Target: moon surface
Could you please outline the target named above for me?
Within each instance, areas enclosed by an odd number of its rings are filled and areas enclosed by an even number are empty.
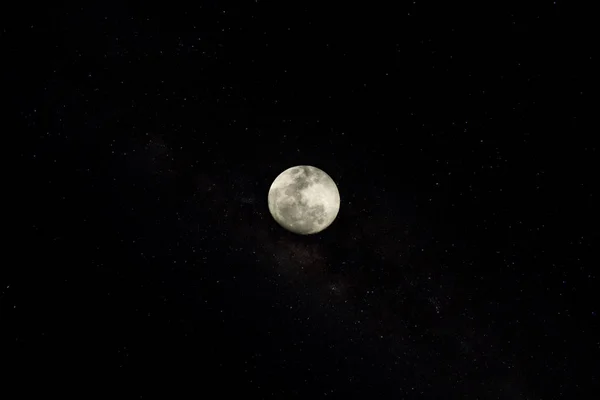
[[[337,216],[340,206],[340,197],[338,189],[334,181],[327,173],[316,167],[302,165],[289,168],[280,174],[271,185],[268,196],[268,205],[271,214],[278,224],[291,232],[304,235],[314,234],[322,231],[332,224]]]

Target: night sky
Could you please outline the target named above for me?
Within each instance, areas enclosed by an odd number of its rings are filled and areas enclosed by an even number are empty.
[[[4,151],[16,161],[6,170],[16,187],[2,194],[16,205],[4,207],[11,243],[3,265],[0,292],[1,363],[27,383],[18,394],[34,390],[79,398],[212,398],[239,394],[245,398],[302,399],[597,399],[600,374],[599,305],[592,296],[600,281],[592,253],[597,179],[594,173],[596,119],[591,119],[593,56],[589,12],[552,0],[518,7],[505,2],[476,7],[415,1],[387,9],[368,4],[325,8],[292,1],[202,2],[137,6],[105,3],[80,7],[26,5],[3,16],[2,81],[9,101],[4,136],[19,142]],[[331,226],[317,235],[301,236],[284,230],[272,219],[267,206],[268,188],[279,173],[294,165],[313,165],[327,172],[337,184],[341,198],[340,214]]]

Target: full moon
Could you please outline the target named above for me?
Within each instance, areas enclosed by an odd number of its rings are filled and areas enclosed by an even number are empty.
[[[340,196],[336,185],[331,177],[319,168],[301,165],[289,168],[280,174],[271,185],[268,196],[268,205],[271,214],[278,224],[291,232],[304,235],[314,234],[323,231],[336,219],[340,206]]]

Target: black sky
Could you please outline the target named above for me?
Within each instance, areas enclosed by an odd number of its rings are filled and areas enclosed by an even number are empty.
[[[18,147],[13,149],[16,207],[6,208],[7,220],[19,220],[11,235],[17,242],[4,264],[0,301],[3,361],[19,377],[40,383],[23,389],[67,392],[67,397],[101,397],[105,390],[118,398],[173,398],[241,394],[255,398],[594,399],[599,379],[598,304],[592,295],[599,282],[593,257],[592,203],[597,193],[592,161],[597,154],[591,115],[593,50],[587,12],[553,0],[529,5],[439,6],[416,0],[395,9],[377,9],[375,5],[324,8],[300,3],[254,1],[241,5],[198,2],[192,5],[135,6],[107,4],[14,11],[3,18],[3,84],[12,101],[6,110]],[[266,198],[272,180],[287,167],[306,164],[322,168],[336,181],[343,201],[337,220],[323,233],[304,238],[282,230],[269,215]],[[85,380],[85,396],[75,388]]]

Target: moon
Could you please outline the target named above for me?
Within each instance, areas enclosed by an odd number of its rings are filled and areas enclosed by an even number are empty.
[[[270,187],[268,198],[269,211],[277,223],[287,230],[297,234],[306,235],[314,234],[322,231],[332,224],[338,214],[340,206],[340,197],[338,189],[332,178],[326,173],[320,169],[312,166],[300,165],[288,169],[279,174]]]

